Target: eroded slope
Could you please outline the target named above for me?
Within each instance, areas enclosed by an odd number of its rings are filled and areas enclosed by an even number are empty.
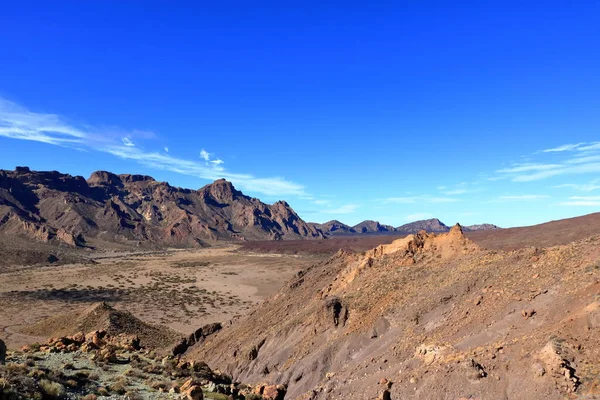
[[[326,399],[341,398],[363,399],[391,395],[391,399],[414,398],[479,398],[560,399],[570,396],[591,395],[598,392],[600,361],[600,297],[600,252],[596,237],[564,246],[545,249],[528,248],[507,253],[483,250],[466,238],[458,225],[448,233],[437,235],[421,233],[376,248],[364,254],[337,253],[334,257],[303,272],[251,314],[211,337],[201,347],[193,349],[191,356],[226,371],[241,381],[289,384],[288,398]]]

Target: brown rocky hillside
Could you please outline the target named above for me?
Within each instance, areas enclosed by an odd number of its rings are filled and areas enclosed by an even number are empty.
[[[335,256],[300,273],[276,294],[248,315],[208,338],[202,346],[192,349],[190,356],[233,375],[233,379],[251,383],[265,382],[289,385],[287,399],[534,399],[597,398],[600,394],[600,236],[595,236],[565,245],[542,249],[531,247],[507,252],[483,249],[465,237],[460,226],[456,226],[448,233],[437,234],[417,233],[363,253],[338,252]]]
[[[270,206],[237,190],[228,181],[218,180],[197,190],[177,188],[143,175],[117,175],[103,171],[94,172],[89,179],[55,172],[37,172],[21,166],[14,171],[0,171],[0,233],[10,236],[19,236],[34,239],[40,242],[55,242],[77,247],[92,242],[115,242],[145,245],[204,245],[207,240],[267,240],[317,238],[323,237],[322,232],[303,221],[286,202],[280,201]]]

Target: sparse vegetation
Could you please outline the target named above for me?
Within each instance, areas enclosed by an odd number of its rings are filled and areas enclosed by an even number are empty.
[[[45,379],[40,379],[39,384],[44,393],[54,398],[58,398],[65,395],[66,391],[65,392],[65,387],[61,384],[57,382],[52,381]]]

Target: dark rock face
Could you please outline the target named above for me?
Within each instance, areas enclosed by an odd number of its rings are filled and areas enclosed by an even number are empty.
[[[430,219],[426,220],[422,220],[409,223],[396,228],[392,226],[382,224],[378,221],[366,220],[352,227],[336,220],[333,220],[322,224],[314,223],[308,224],[320,230],[325,234],[331,236],[342,235],[376,235],[397,234],[401,235],[414,234],[423,231],[434,233],[441,233],[450,231],[450,227],[446,225],[438,219]],[[462,227],[465,232],[501,229],[497,226],[492,224],[480,224]]]
[[[311,224],[325,233],[333,235],[343,235],[356,234],[355,229],[337,220],[333,220],[322,224],[312,223]]]
[[[412,233],[416,233],[422,230],[429,232],[446,232],[450,231],[450,227],[449,227],[443,223],[438,219],[429,219],[425,220],[417,221],[407,224],[401,226],[395,229],[399,232],[408,234]]]
[[[218,323],[211,323],[199,328],[191,334],[186,338],[181,339],[181,341],[174,346],[171,352],[172,352],[173,356],[178,356],[183,354],[191,347],[199,343],[202,343],[207,337],[216,333],[222,329],[222,324]]]
[[[392,232],[396,231],[394,227],[387,225],[381,225],[378,221],[366,220],[354,226],[353,229],[358,233],[375,233]]]
[[[118,175],[105,171],[94,172],[88,180],[54,171],[46,172],[31,171],[26,167],[20,167],[13,171],[0,171],[0,232],[25,236],[46,242],[51,241],[61,242],[72,246],[85,244],[87,239],[101,236],[104,241],[133,241],[158,245],[171,245],[196,246],[204,240],[249,240],[323,238],[323,234],[320,230],[304,222],[286,202],[278,202],[272,205],[268,205],[235,189],[231,183],[222,178],[196,191],[173,187],[164,182],[157,182],[150,176],[125,174]]]

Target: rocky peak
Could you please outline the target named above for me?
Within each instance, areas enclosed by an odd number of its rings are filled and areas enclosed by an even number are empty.
[[[457,223],[450,229],[449,234],[452,235],[458,235],[462,236],[463,234],[463,230],[462,226],[458,223]]]
[[[145,182],[155,182],[155,179],[150,176],[145,175],[133,174],[122,174],[118,176],[123,183]]]
[[[97,171],[93,173],[87,181],[89,185],[103,185],[122,186],[121,178],[117,175],[113,173],[106,171]]]
[[[366,220],[352,227],[356,232],[361,233],[370,233],[385,232],[394,231],[394,228],[390,226],[380,224],[378,221]]]
[[[239,197],[244,195],[240,191],[236,190],[232,183],[224,179],[219,179],[210,184],[205,186],[199,191],[203,192],[219,203],[229,204]]]
[[[402,232],[411,233],[415,233],[424,230],[428,232],[447,232],[451,229],[443,223],[437,218],[431,218],[433,219],[422,220],[409,223],[396,228],[397,231]]]

